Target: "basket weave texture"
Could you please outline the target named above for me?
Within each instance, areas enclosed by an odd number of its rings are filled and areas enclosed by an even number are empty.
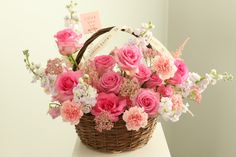
[[[152,137],[153,131],[156,125],[157,121],[157,117],[149,118],[148,121],[148,125],[144,128],[139,129],[139,131],[128,131],[122,118],[120,117],[118,122],[115,123],[113,128],[111,130],[107,131],[99,132],[95,129],[95,125],[94,116],[90,114],[85,114],[81,119],[79,124],[75,126],[76,130],[76,131],[82,142],[83,143],[93,149],[103,152],[109,152],[113,153],[129,151],[135,150],[142,147],[147,144],[151,137]]]

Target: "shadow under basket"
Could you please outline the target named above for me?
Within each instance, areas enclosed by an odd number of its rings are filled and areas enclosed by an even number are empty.
[[[87,146],[98,151],[110,153],[116,153],[128,151],[132,151],[142,147],[147,144],[150,139],[151,138],[157,122],[157,117],[150,118],[149,117],[147,126],[144,128],[139,129],[139,131],[128,131],[126,127],[124,122],[120,116],[119,121],[114,123],[114,127],[111,130],[107,131],[99,132],[95,129],[95,125],[94,116],[90,114],[85,114],[81,119],[79,124],[75,126],[76,130],[76,131],[82,142],[83,143]]]

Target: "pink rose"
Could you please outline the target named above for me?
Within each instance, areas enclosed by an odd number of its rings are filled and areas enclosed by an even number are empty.
[[[115,65],[116,62],[115,61],[113,57],[109,55],[101,55],[103,56],[99,56],[95,57],[94,62],[96,69],[100,74],[113,69]]]
[[[77,125],[79,123],[80,119],[83,115],[83,114],[80,104],[75,103],[71,101],[68,100],[62,103],[61,111],[61,115],[64,121],[69,122],[73,125]]]
[[[144,112],[144,109],[136,106],[135,107],[131,107],[129,110],[125,111],[123,115],[123,119],[126,123],[127,130],[134,130],[138,131],[141,128],[145,128],[146,124],[147,126],[148,118],[148,114]]]
[[[146,81],[149,80],[150,77],[152,73],[150,69],[143,64],[140,64],[138,69],[138,73],[135,74],[135,77],[139,80],[140,84],[142,84]]]
[[[125,99],[121,100],[119,97],[112,93],[108,94],[104,93],[100,93],[97,97],[97,102],[95,106],[96,107],[93,107],[91,112],[94,116],[98,116],[101,113],[105,111],[109,112],[112,116],[113,117],[112,120],[114,121],[118,121],[118,116],[122,114],[124,112],[126,105],[126,101]]]
[[[142,54],[140,50],[137,46],[133,45],[129,45],[124,47],[123,47],[119,49],[115,49],[114,52],[114,53],[116,60],[121,68],[124,70],[131,71],[136,71],[139,65],[142,58]]]
[[[175,64],[177,68],[177,72],[175,73],[174,77],[170,78],[168,81],[168,83],[175,85],[177,85],[181,84],[187,80],[189,71],[188,70],[187,66],[186,65],[183,61],[179,60],[175,60]]]
[[[154,74],[150,77],[150,79],[145,83],[145,87],[149,88],[153,88],[157,86],[160,86],[163,82],[158,75]]]
[[[68,72],[63,73],[59,75],[58,75],[57,79],[55,83],[55,88],[57,95],[54,96],[54,100],[57,100],[62,103],[63,102],[67,100],[72,100],[73,98],[73,88],[77,86],[79,78],[80,76],[81,78],[81,73],[77,71],[77,72],[72,71],[68,71]]]
[[[98,90],[101,92],[109,93],[113,92],[117,94],[119,92],[121,84],[122,84],[122,77],[118,73],[111,71],[104,73],[100,79],[99,82],[98,86]]]
[[[168,79],[174,76],[176,71],[177,71],[177,69],[175,65],[173,60],[165,56],[158,56],[156,59],[156,60],[153,65],[153,70],[156,71],[159,76],[163,81]]]
[[[153,92],[149,90],[140,90],[140,91],[135,98],[134,102],[137,106],[142,107],[143,107],[145,112],[148,113],[149,116],[155,116],[157,113],[159,107],[160,99],[159,101],[159,96],[158,94]]]
[[[82,34],[79,35],[71,29],[65,29],[61,31],[60,31],[54,36],[57,40],[56,42],[58,46],[59,50],[62,55],[67,56],[71,55],[77,51],[82,45],[77,43],[82,36]]]
[[[163,96],[166,97],[171,97],[174,93],[174,91],[171,86],[160,85],[162,86],[158,87],[157,91]]]

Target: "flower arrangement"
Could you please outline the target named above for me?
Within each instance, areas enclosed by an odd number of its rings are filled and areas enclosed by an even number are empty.
[[[152,117],[161,116],[163,119],[175,122],[179,120],[180,116],[184,113],[194,114],[189,110],[189,104],[184,102],[192,100],[200,104],[202,94],[209,85],[213,85],[220,80],[232,80],[233,76],[227,73],[219,74],[216,70],[212,70],[208,73],[202,76],[194,72],[190,72],[187,66],[181,56],[183,48],[187,41],[172,55],[167,55],[160,49],[156,50],[146,46],[152,35],[151,30],[155,26],[151,23],[144,24],[140,29],[133,29],[125,27],[121,28],[134,33],[138,38],[129,42],[125,45],[114,49],[106,55],[99,55],[83,60],[80,64],[76,61],[75,56],[83,46],[80,42],[82,35],[78,30],[79,21],[77,13],[75,8],[77,4],[72,2],[66,7],[69,11],[70,15],[65,17],[66,28],[56,33],[55,37],[59,52],[63,56],[58,58],[48,60],[46,67],[43,68],[39,65],[30,62],[28,49],[24,51],[25,61],[27,69],[34,75],[33,82],[40,81],[41,85],[45,92],[51,96],[52,101],[49,105],[48,114],[54,119],[60,116],[66,122],[76,125],[80,123],[80,119],[86,114],[90,114],[94,116],[95,127],[97,131],[111,130],[119,119],[123,119],[128,130],[133,130],[137,131],[147,125],[148,118]]]

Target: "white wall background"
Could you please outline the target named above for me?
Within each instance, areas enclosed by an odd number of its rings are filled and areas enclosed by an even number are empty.
[[[57,49],[53,36],[57,31],[63,28],[63,19],[66,12],[64,6],[69,0],[0,0],[0,52],[1,56],[0,67],[0,143],[0,157],[49,157],[68,157],[72,152],[74,144],[76,140],[76,135],[73,127],[65,123],[62,123],[60,119],[53,121],[46,114],[48,107],[47,103],[50,101],[50,98],[44,94],[37,84],[30,85],[31,75],[26,71],[23,60],[22,50],[26,48],[30,49],[32,61],[45,65],[48,58],[53,58],[58,56]],[[79,0],[80,7],[80,12],[85,12],[97,10],[101,11],[102,22],[104,27],[114,25],[127,25],[139,27],[142,22],[151,21],[158,27],[155,33],[161,41],[166,42],[167,14],[167,0],[144,0],[140,1],[134,0],[121,0],[117,1],[105,0]]]
[[[186,37],[190,36],[191,39],[186,48],[183,55],[187,64],[192,71],[197,71],[203,74],[212,68],[216,68],[221,72],[228,71],[232,73],[236,76],[236,64],[235,60],[236,56],[236,8],[236,0],[169,0],[169,18],[168,41],[169,49],[174,50],[177,48]],[[170,151],[171,151],[173,157],[235,157],[236,151],[236,122],[236,105],[236,101],[235,97],[236,91],[236,80],[232,82],[220,82],[215,86],[208,89],[205,93],[201,105],[192,105],[191,109],[195,113],[195,117],[185,116],[180,122],[173,124],[165,123],[165,129]]]

